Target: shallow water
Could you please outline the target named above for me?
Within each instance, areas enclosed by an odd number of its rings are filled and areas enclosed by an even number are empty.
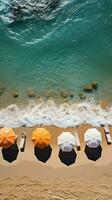
[[[7,89],[1,97],[0,95],[0,104],[2,107],[13,103],[18,104],[27,102],[28,98],[26,92],[28,88],[33,88],[39,96],[45,96],[48,90],[55,92],[53,98],[63,100],[58,93],[63,90],[73,91],[74,97],[72,101],[79,101],[78,95],[84,85],[89,83],[94,80],[98,81],[99,86],[98,91],[88,95],[90,97],[94,97],[95,100],[104,99],[111,102],[112,98],[111,94],[112,88],[112,35],[112,1],[108,0],[86,0],[82,1],[78,0],[62,0],[55,6],[49,6],[44,0],[35,4],[35,1],[28,1],[30,5],[26,5],[26,1],[24,1],[24,8],[22,11],[22,15],[14,17],[12,13],[11,1],[7,0],[0,0],[0,81],[3,82]],[[19,98],[15,100],[11,95],[12,90],[17,90],[19,93]],[[23,5],[20,0],[19,1],[18,5]]]

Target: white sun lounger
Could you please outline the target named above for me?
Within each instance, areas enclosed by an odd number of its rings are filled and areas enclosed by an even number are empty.
[[[21,138],[19,148],[21,152],[24,152],[25,148],[26,140],[26,133],[21,133]]]
[[[75,132],[74,135],[76,142],[76,147],[79,152],[81,148],[81,147],[79,138],[78,133]]]
[[[111,144],[112,143],[112,139],[110,134],[108,125],[105,125],[104,127],[105,135],[107,143],[107,144]]]

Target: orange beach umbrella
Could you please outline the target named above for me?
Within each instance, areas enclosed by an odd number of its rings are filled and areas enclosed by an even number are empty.
[[[49,131],[44,128],[37,128],[37,129],[33,131],[32,136],[32,140],[35,146],[42,149],[49,145],[50,143],[51,137],[51,133],[50,135]]]
[[[7,148],[8,148],[14,144],[17,137],[12,128],[1,128],[0,131],[0,147]]]

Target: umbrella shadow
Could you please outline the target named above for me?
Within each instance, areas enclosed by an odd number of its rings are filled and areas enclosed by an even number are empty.
[[[63,163],[68,166],[75,163],[77,155],[75,151],[75,150],[70,151],[72,152],[63,152],[60,148],[59,154],[60,155],[58,155],[62,163]]]
[[[85,148],[85,153],[88,158],[89,159],[94,161],[98,160],[101,156],[102,152],[102,148],[100,144],[97,148],[91,148],[86,145]]]
[[[10,163],[16,160],[19,152],[19,150],[16,142],[15,144],[8,148],[2,148],[2,153],[3,159],[9,162]]]
[[[42,149],[37,147],[34,148],[34,153],[37,159],[42,162],[44,163],[48,161],[47,160],[51,157],[52,149],[50,145],[48,145],[48,146]]]

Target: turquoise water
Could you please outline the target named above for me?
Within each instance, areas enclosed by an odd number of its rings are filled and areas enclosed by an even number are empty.
[[[0,79],[6,86],[7,90],[6,92],[7,96],[4,100],[10,99],[10,90],[18,90],[21,97],[23,94],[23,100],[27,100],[25,95],[27,88],[33,88],[40,95],[44,95],[46,91],[51,90],[55,91],[68,90],[73,92],[76,99],[78,99],[78,95],[83,86],[94,80],[98,81],[99,87],[98,91],[91,95],[99,99],[112,99],[111,93],[112,89],[112,1],[110,0],[60,0],[56,6],[44,9],[40,9],[40,2],[43,2],[43,8],[46,4],[46,1],[41,1],[35,4],[34,1],[29,1],[34,3],[33,6],[28,7],[24,1],[25,8],[21,16],[17,17],[15,22],[12,18],[11,2],[8,0],[0,0]],[[11,101],[15,102],[15,98]],[[5,96],[4,92],[3,96]]]

